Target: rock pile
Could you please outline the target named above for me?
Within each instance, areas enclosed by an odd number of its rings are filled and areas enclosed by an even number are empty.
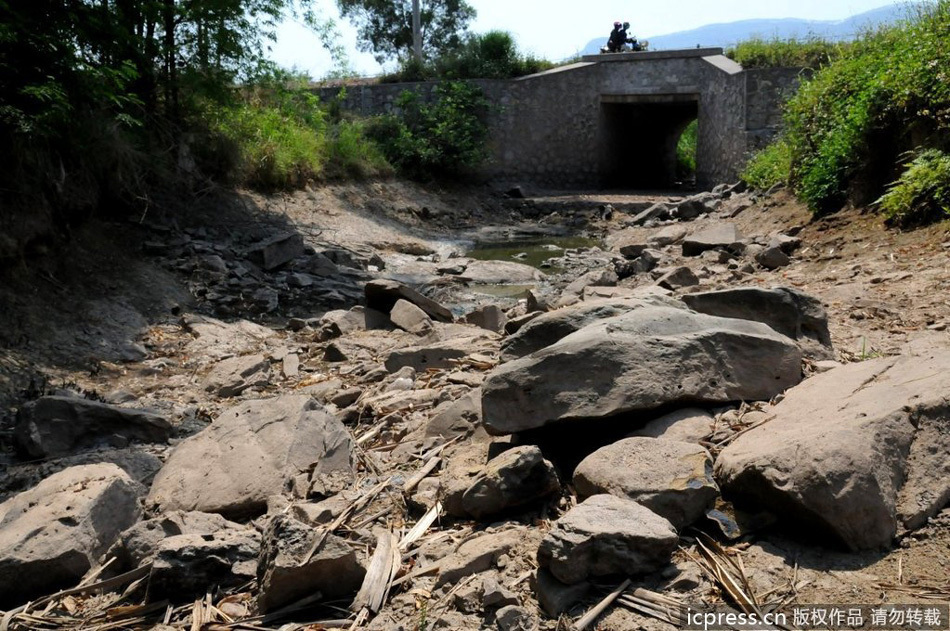
[[[819,300],[790,287],[763,288],[743,282],[751,269],[775,268],[800,245],[791,235],[744,236],[730,221],[749,206],[740,189],[720,188],[715,192],[640,209],[606,245],[556,257],[575,266],[560,281],[517,263],[496,264],[402,253],[413,271],[429,270],[452,290],[505,277],[537,283],[528,300],[445,306],[436,284],[418,289],[379,275],[389,264],[372,252],[308,244],[297,235],[277,234],[246,244],[216,244],[206,236],[151,243],[148,249],[201,283],[215,314],[273,310],[287,317],[279,328],[185,313],[176,329],[178,345],[141,366],[188,404],[148,410],[135,394],[106,403],[58,394],[38,398],[20,407],[15,430],[16,447],[28,458],[103,457],[106,449],[145,449],[162,467],[140,485],[118,465],[57,463],[63,469],[0,504],[0,607],[11,607],[78,582],[112,557],[111,573],[138,569],[149,598],[201,604],[208,592],[228,620],[301,611],[327,622],[348,609],[362,629],[381,630],[432,625],[432,629],[554,629],[557,617],[597,592],[599,582],[632,579],[699,597],[708,583],[675,553],[690,526],[726,537],[754,532],[730,510],[769,511],[779,524],[807,526],[850,550],[884,549],[940,512],[950,500],[949,349],[939,341],[913,346],[902,355],[834,367],[812,376],[813,361],[834,358],[827,316]]]

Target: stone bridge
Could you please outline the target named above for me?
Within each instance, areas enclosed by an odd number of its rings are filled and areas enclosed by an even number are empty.
[[[492,158],[484,168],[486,176],[503,183],[519,183],[549,188],[654,189],[670,186],[676,179],[676,145],[682,133],[692,121],[698,120],[696,181],[701,188],[734,180],[751,150],[759,147],[779,129],[782,103],[800,82],[801,69],[789,68],[746,70],[722,54],[722,48],[698,49],[585,56],[582,61],[530,76],[504,81],[478,81],[494,106],[490,117]],[[400,92],[410,88],[430,97],[436,83],[348,86],[343,107],[368,115],[391,111]],[[336,97],[337,89],[322,89],[322,98]]]

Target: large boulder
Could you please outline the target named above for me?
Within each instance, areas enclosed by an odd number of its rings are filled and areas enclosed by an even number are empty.
[[[801,380],[801,352],[793,341],[761,323],[714,317],[674,308],[646,306],[586,327],[531,355],[497,366],[483,383],[482,412],[486,430],[496,434],[514,433],[561,421],[607,417],[630,412],[643,412],[677,404],[767,400]]]
[[[257,574],[260,590],[258,597],[258,606],[262,613],[273,610],[319,592],[327,600],[354,593],[359,589],[365,575],[365,570],[358,561],[354,549],[344,540],[334,535],[327,535],[322,544],[314,548],[324,534],[321,529],[315,529],[289,516],[278,516],[272,520],[264,536],[264,541],[257,567]]]
[[[824,533],[854,550],[888,547],[900,530],[917,528],[950,501],[950,398],[950,350],[944,344],[909,350],[902,356],[845,365],[812,378],[788,392],[784,400],[771,410],[772,421],[740,436],[720,454],[716,464],[716,475],[727,495],[773,510],[787,523],[805,523],[811,531]]]
[[[582,502],[562,516],[545,536],[538,549],[539,567],[548,569],[558,581],[568,584],[579,583],[589,578],[616,574],[637,575],[656,571],[667,564],[678,543],[678,536],[669,522],[636,502],[611,495],[595,495]]]
[[[711,315],[763,322],[782,334],[799,341],[807,354],[820,359],[833,358],[832,342],[828,326],[827,314],[819,300],[793,288],[779,287],[768,289],[756,287],[743,287],[715,291],[694,293],[683,296],[682,300],[693,310]]]
[[[18,411],[14,434],[17,446],[31,458],[46,458],[67,455],[79,450],[90,449],[109,444],[117,438],[123,441],[134,440],[149,442],[166,442],[170,436],[173,427],[168,420],[158,414],[147,410],[129,409],[70,396],[48,396],[27,403]]]
[[[522,357],[549,346],[569,335],[595,322],[620,315],[641,307],[662,304],[674,307],[677,303],[674,299],[658,296],[647,298],[628,298],[591,300],[558,309],[538,316],[523,326],[515,333],[502,342],[502,361],[509,361]]]
[[[634,436],[604,447],[585,458],[575,470],[573,479],[579,498],[605,493],[630,498],[670,521],[676,529],[680,530],[699,519],[715,501],[720,492],[712,475],[712,458],[706,449],[696,444]]]
[[[376,279],[367,283],[365,287],[365,297],[368,308],[385,313],[389,313],[399,300],[404,300],[417,306],[434,320],[445,322],[452,322],[454,318],[450,310],[415,290],[397,281],[385,279]]]
[[[49,477],[34,487],[0,504],[0,607],[17,605],[30,598],[75,584],[110,547],[122,531],[131,526],[139,517],[138,486],[115,464],[95,464],[69,468]]]
[[[146,502],[163,510],[191,510],[219,513],[229,516],[244,516],[264,513],[268,497],[286,490],[292,482],[303,483],[320,475],[351,471],[352,439],[341,422],[328,414],[311,397],[300,395],[285,395],[277,398],[249,401],[225,410],[210,426],[184,441],[175,449],[157,476]]]

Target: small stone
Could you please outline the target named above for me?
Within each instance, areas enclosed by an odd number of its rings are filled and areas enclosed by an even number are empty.
[[[538,569],[535,580],[535,592],[542,610],[550,617],[557,618],[572,608],[578,603],[586,598],[591,588],[591,584],[585,580],[574,584],[565,584],[558,580],[547,569]]]
[[[578,583],[593,577],[615,574],[635,575],[653,572],[667,564],[678,543],[678,537],[670,522],[634,501],[609,495],[595,495],[573,508],[558,520],[542,541],[538,551],[539,566],[550,570],[554,577],[565,583]]]
[[[528,610],[518,606],[510,605],[499,610],[496,615],[496,623],[499,631],[538,631],[540,623],[536,616],[532,615]]]
[[[695,273],[690,268],[683,266],[666,273],[657,280],[656,284],[666,289],[675,290],[697,285],[699,284],[699,280]]]
[[[331,534],[309,559],[305,558],[312,548],[315,540],[323,534],[321,530],[310,527],[288,516],[279,516],[273,519],[265,534],[257,574],[260,590],[258,597],[258,606],[261,612],[268,612],[318,592],[327,600],[355,593],[359,588],[365,575],[365,569],[358,563],[355,552],[343,539]]]

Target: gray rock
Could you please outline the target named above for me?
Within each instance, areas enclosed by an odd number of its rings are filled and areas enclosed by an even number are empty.
[[[540,450],[535,446],[522,446],[510,449],[488,462],[483,471],[478,474],[469,488],[462,496],[461,507],[468,514],[477,519],[482,519],[548,496],[560,490],[560,485],[554,466],[544,458]]]
[[[771,270],[777,269],[789,265],[791,261],[790,257],[785,253],[780,245],[775,244],[771,244],[754,255],[755,261],[765,268]]]
[[[537,283],[544,278],[544,274],[537,269],[526,264],[509,261],[487,260],[470,260],[466,265],[465,271],[457,278],[463,282],[482,285],[508,284],[525,285]]]
[[[303,255],[304,249],[302,236],[296,233],[274,236],[252,247],[246,253],[247,258],[261,267],[265,270],[270,271],[278,268]]]
[[[502,555],[506,554],[518,545],[522,538],[521,530],[507,530],[501,532],[487,533],[468,540],[461,544],[457,550],[440,562],[440,572],[436,583],[437,587],[447,584],[453,584],[465,577],[483,572],[491,568]]]
[[[575,470],[573,479],[579,498],[605,493],[632,499],[668,520],[677,530],[681,530],[703,516],[720,494],[712,475],[712,456],[698,444],[642,437],[625,439],[597,450],[582,461]]]
[[[403,299],[399,299],[392,308],[389,316],[391,321],[398,327],[408,332],[421,335],[431,331],[432,327],[432,320],[421,308]]]
[[[31,458],[46,458],[64,455],[109,444],[117,437],[125,441],[166,442],[171,435],[172,425],[163,417],[152,411],[123,408],[76,397],[48,396],[27,403],[21,407],[17,415],[14,436],[18,448]]]
[[[656,410],[667,405],[767,400],[801,380],[801,351],[793,341],[760,323],[709,316],[669,307],[646,306],[596,324],[592,324],[531,355],[499,365],[487,377],[482,387],[483,423],[491,433],[515,433],[559,421],[608,417],[628,412]]]
[[[355,593],[359,589],[365,575],[365,570],[358,561],[355,552],[343,539],[331,534],[307,562],[306,557],[316,540],[324,534],[320,529],[315,529],[287,516],[278,516],[273,519],[265,534],[257,571],[259,585],[258,606],[260,611],[268,612],[319,592],[327,600]]]
[[[674,269],[662,275],[656,282],[660,287],[671,290],[675,290],[698,285],[699,280],[695,273],[688,267],[682,266]]]
[[[579,583],[593,577],[620,574],[631,576],[654,572],[667,564],[678,543],[678,536],[669,522],[634,501],[609,495],[595,495],[577,505],[560,518],[542,540],[538,552],[539,567],[548,569],[557,580],[570,584]]]
[[[496,614],[496,624],[499,631],[537,631],[540,627],[540,623],[537,617],[526,609],[522,607],[514,605],[509,605],[499,610]]]
[[[547,570],[542,568],[537,571],[535,582],[535,592],[542,610],[552,618],[558,618],[586,598],[591,588],[591,584],[585,580],[574,584],[565,584],[558,580]]]
[[[470,391],[455,401],[449,404],[431,417],[426,427],[425,436],[430,437],[438,436],[447,439],[462,435],[468,435],[475,431],[481,421],[481,390],[477,388]]]
[[[225,398],[237,396],[246,390],[253,387],[262,387],[268,384],[270,379],[270,365],[263,355],[249,355],[226,359],[218,362],[204,379],[202,384],[205,390]]]
[[[162,541],[169,537],[180,535],[212,535],[224,529],[245,530],[244,526],[227,520],[220,515],[200,512],[172,511],[161,516],[143,521],[122,532],[118,540],[108,552],[108,556],[115,556],[120,568],[136,568],[151,560],[156,553]]]
[[[318,321],[316,328],[321,332],[320,339],[327,340],[367,329],[366,320],[366,309],[360,305],[349,310],[336,310],[328,312]]]
[[[211,534],[185,534],[169,537],[161,541],[156,552],[149,579],[149,592],[153,597],[190,598],[204,595],[211,585],[223,588],[236,587],[254,578],[261,545],[260,533],[252,529],[224,529]]]
[[[502,342],[501,361],[510,361],[522,357],[549,346],[569,335],[593,323],[620,315],[639,308],[656,304],[676,304],[663,298],[652,299],[620,298],[587,301],[555,310],[538,316],[523,326],[516,332]]]
[[[697,408],[685,408],[670,413],[650,421],[643,428],[630,432],[629,437],[638,436],[693,443],[697,443],[711,435],[715,419],[708,411]]]
[[[694,196],[679,202],[671,212],[671,216],[682,221],[688,221],[707,214],[714,211],[716,209],[703,198]]]
[[[377,279],[367,283],[365,287],[365,295],[368,308],[388,314],[400,299],[406,300],[420,308],[434,320],[444,322],[452,322],[454,319],[451,312],[445,307],[403,284],[395,281],[384,279]]]
[[[0,504],[0,606],[12,607],[39,595],[49,594],[58,589],[73,586],[90,569],[115,541],[121,532],[131,526],[139,517],[138,488],[120,468],[112,464],[96,464],[69,468],[47,478],[34,487]]]
[[[636,215],[629,221],[629,225],[642,225],[651,220],[660,220],[669,218],[671,210],[670,206],[664,203],[656,203]]]
[[[641,256],[643,252],[651,246],[644,240],[629,240],[617,246],[617,249],[622,256],[629,259],[635,259]]]
[[[688,233],[688,229],[680,225],[670,225],[660,230],[648,238],[648,242],[652,245],[660,248],[677,243],[683,240]]]
[[[526,308],[528,313],[539,311],[544,312],[551,310],[551,302],[548,296],[536,289],[526,290]]]
[[[345,427],[308,396],[285,395],[280,397],[246,402],[223,411],[212,425],[182,442],[172,453],[153,483],[147,502],[164,510],[195,510],[237,516],[259,514],[265,511],[267,498],[288,488],[292,481],[302,476],[351,472],[352,441]]]
[[[633,273],[638,274],[643,274],[648,273],[655,269],[663,257],[662,252],[652,249],[645,249],[633,263]]]
[[[487,608],[497,608],[520,604],[520,600],[517,594],[499,584],[496,576],[490,575],[486,575],[482,582],[482,605]]]
[[[543,314],[542,310],[514,317],[509,317],[508,321],[505,326],[505,333],[511,335],[519,331],[525,325]]]
[[[806,355],[821,359],[833,359],[833,350],[827,315],[820,301],[793,288],[779,287],[768,289],[756,287],[742,287],[717,291],[694,293],[683,296],[682,300],[693,310],[711,315],[762,322],[782,334],[801,342]]]
[[[186,345],[184,352],[192,356],[212,360],[223,359],[230,356],[246,354],[259,347],[261,342],[275,335],[274,330],[243,320],[232,323],[227,323],[210,317],[188,314],[181,317],[182,325],[196,338]]]
[[[771,411],[773,420],[740,436],[720,454],[715,471],[725,493],[739,501],[751,501],[776,513],[786,523],[803,523],[813,532],[825,533],[853,550],[888,547],[900,530],[917,528],[946,505],[950,497],[950,436],[946,423],[950,410],[950,350],[944,343],[907,349],[902,356],[849,364],[813,377],[791,390]]]
[[[464,318],[465,322],[496,333],[503,333],[507,321],[507,317],[504,311],[496,305],[484,305],[467,314]]]
[[[471,354],[487,351],[486,341],[490,333],[485,332],[483,337],[456,338],[423,346],[412,346],[393,350],[386,357],[384,364],[387,370],[395,372],[404,367],[412,367],[418,372],[424,372],[430,368],[448,369],[454,367],[459,360]]]
[[[302,523],[313,526],[317,525],[328,524],[338,517],[345,511],[355,498],[347,496],[344,492],[318,502],[295,502],[290,508],[290,515]]]
[[[562,293],[562,296],[558,304],[564,306],[578,301],[584,292],[585,288],[593,286],[616,286],[618,279],[616,272],[611,268],[605,268],[588,272],[577,278],[566,286]]]
[[[356,387],[341,390],[329,397],[329,402],[341,409],[349,406],[358,401],[360,397],[363,393],[363,389]]]
[[[723,248],[734,250],[741,247],[742,237],[737,227],[730,223],[721,223],[712,225],[689,236],[683,240],[682,249],[683,256],[697,256],[708,250]]]

